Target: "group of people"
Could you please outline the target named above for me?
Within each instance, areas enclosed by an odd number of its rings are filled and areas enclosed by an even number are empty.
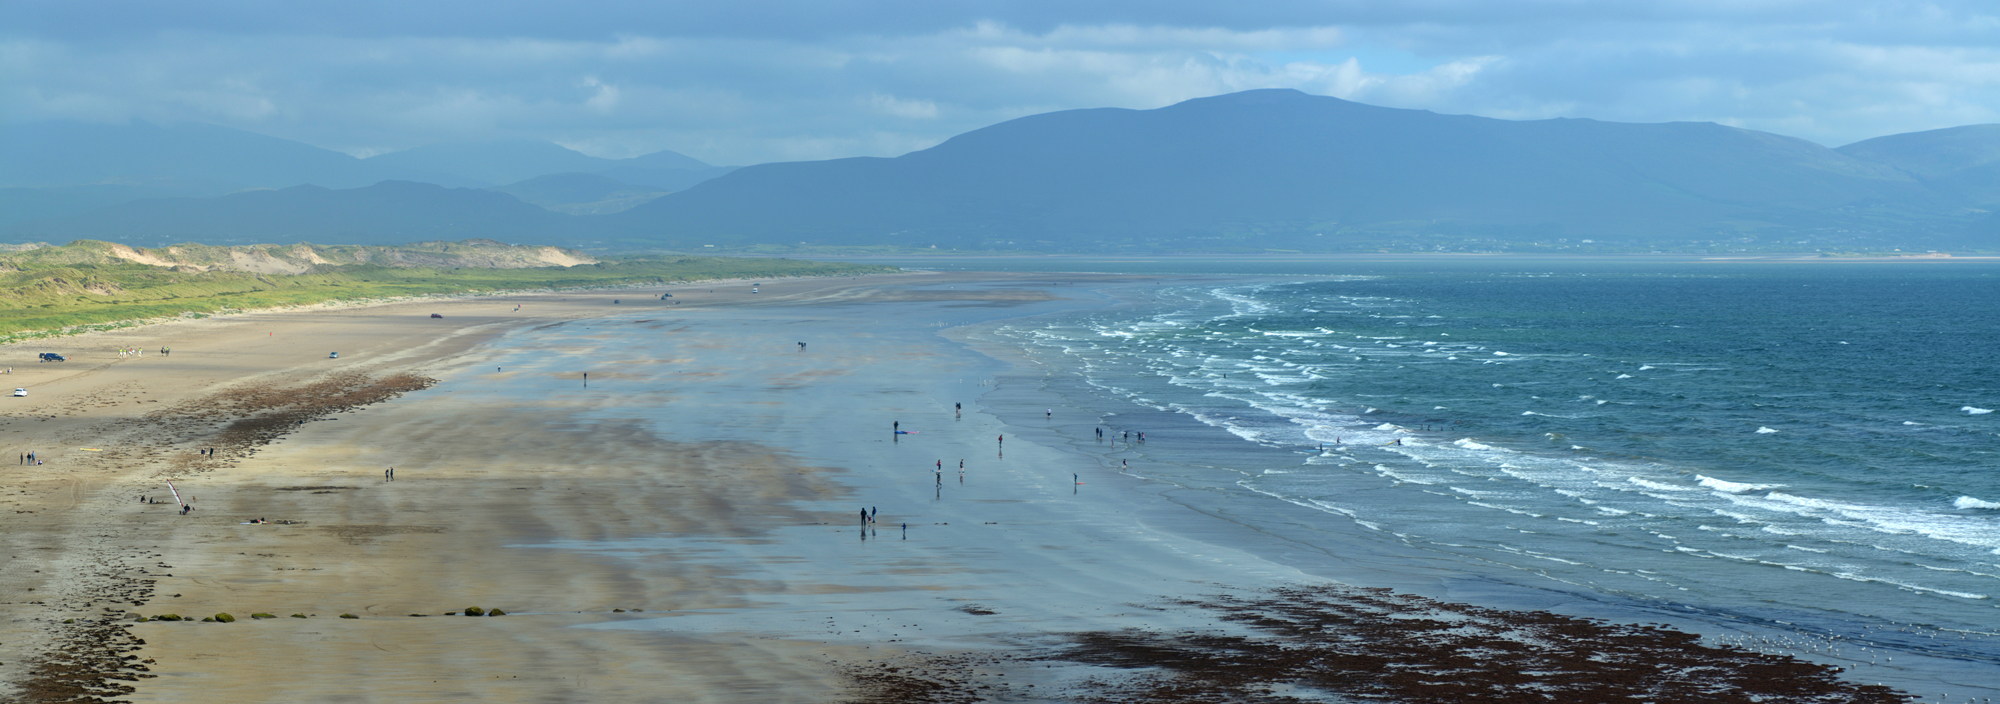
[[[38,465],[42,464],[35,451],[29,451],[19,454],[19,464],[24,465]]]

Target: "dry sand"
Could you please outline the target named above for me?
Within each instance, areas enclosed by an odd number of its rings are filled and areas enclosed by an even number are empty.
[[[0,383],[29,389],[27,398],[9,398],[0,425],[7,444],[44,462],[0,473],[0,680],[29,702],[98,694],[136,701],[534,700],[816,701],[839,686],[824,663],[834,646],[757,641],[637,632],[550,628],[619,617],[614,609],[667,600],[688,609],[728,602],[730,590],[713,588],[725,575],[667,570],[640,582],[600,561],[552,550],[503,560],[501,546],[524,541],[670,532],[732,534],[732,526],[810,521],[788,502],[831,490],[822,477],[751,444],[667,444],[634,427],[595,426],[590,434],[563,433],[561,417],[484,404],[370,404],[420,386],[434,369],[477,366],[479,345],[510,329],[633,311],[632,303],[672,290],[680,308],[864,299],[886,282],[936,281],[937,275],[787,281],[784,295],[756,294],[737,282],[583,293],[529,294],[219,317],[14,345],[0,354],[15,367]],[[254,611],[282,617],[249,629],[128,619],[171,613],[198,618],[221,612],[248,621]],[[533,619],[442,617],[473,605],[541,612]],[[183,517],[164,483],[171,480],[196,509]],[[62,351],[70,362],[37,364],[41,350]],[[406,468],[390,483],[381,472],[399,463]]]

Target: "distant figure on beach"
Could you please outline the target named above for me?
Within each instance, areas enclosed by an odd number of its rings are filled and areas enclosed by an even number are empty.
[[[1129,469],[1129,465],[1127,460],[1121,458],[1121,469]]]
[[[1004,445],[1004,434],[999,436],[998,437],[998,444]]]
[[[1052,419],[1052,409],[1045,409],[1045,420]]]
[[[806,347],[806,343],[800,340],[797,344],[801,352],[805,351]]]
[[[892,430],[900,430],[900,424],[899,420],[897,421],[892,421]]]
[[[1096,437],[1100,442],[1103,438],[1103,431],[1101,427],[1097,427],[1095,430]]]

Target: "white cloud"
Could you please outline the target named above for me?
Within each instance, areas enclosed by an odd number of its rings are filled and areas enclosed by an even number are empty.
[[[945,4],[897,17],[772,0],[747,11],[710,8],[672,22],[636,6],[605,9],[606,19],[529,12],[484,24],[398,25],[378,33],[349,20],[322,34],[310,22],[271,12],[228,26],[237,15],[214,13],[206,26],[167,30],[115,25],[100,35],[9,30],[0,11],[0,121],[68,118],[210,121],[363,154],[452,139],[524,137],[556,140],[610,156],[673,149],[716,163],[901,154],[995,122],[1049,110],[1095,107],[1153,108],[1196,97],[1248,89],[1282,87],[1384,105],[1515,119],[1581,117],[1625,121],[1710,120],[1836,144],[1890,133],[2000,120],[2000,17],[1983,4],[1953,0],[1913,4],[1856,0],[1740,2],[1473,0],[1356,0],[1335,4],[1097,6],[1011,2],[973,13]]]

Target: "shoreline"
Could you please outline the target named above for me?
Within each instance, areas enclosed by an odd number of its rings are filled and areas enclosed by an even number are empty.
[[[371,381],[397,371],[438,378],[429,389],[339,412],[286,405],[296,390],[327,375],[319,359],[275,368],[256,379],[186,380],[188,400],[159,399],[168,410],[225,409],[150,446],[106,434],[91,446],[152,471],[183,470],[200,508],[189,517],[71,486],[71,521],[44,532],[71,538],[69,573],[154,581],[141,607],[75,588],[63,597],[79,621],[97,619],[146,641],[134,701],[377,699],[795,701],[961,701],[953,695],[1070,702],[1116,666],[1075,647],[1081,637],[1118,650],[1146,646],[1216,661],[1217,654],[1170,634],[1225,631],[1252,644],[1274,642],[1214,599],[1289,585],[1335,590],[1338,583],[1242,550],[1243,529],[1189,513],[1143,485],[1149,481],[1062,446],[1060,429],[1100,418],[1019,418],[1043,371],[935,332],[1097,304],[1068,293],[1161,278],[1055,274],[904,274],[861,280],[792,280],[702,306],[613,307],[600,300],[571,301],[542,317],[439,340],[393,334],[340,361],[378,360]],[[249,452],[226,449],[209,465],[190,449],[243,418],[307,420]],[[388,319],[378,314],[297,317],[318,343]],[[234,614],[234,625],[121,620],[115,613]],[[103,414],[132,416],[147,394],[104,398]],[[476,621],[443,615],[476,605],[510,614]],[[1254,677],[1214,684],[1241,697],[1264,685]],[[1103,634],[1160,632],[1159,643],[1120,642]],[[857,505],[879,511],[874,526],[856,524]],[[9,617],[56,611],[13,602]],[[134,382],[96,372],[98,389]],[[130,421],[157,429],[175,412]],[[966,461],[966,475],[932,469]],[[207,393],[229,381],[236,397]],[[20,578],[20,557],[0,577]],[[1411,635],[1384,631],[1380,644]]]

